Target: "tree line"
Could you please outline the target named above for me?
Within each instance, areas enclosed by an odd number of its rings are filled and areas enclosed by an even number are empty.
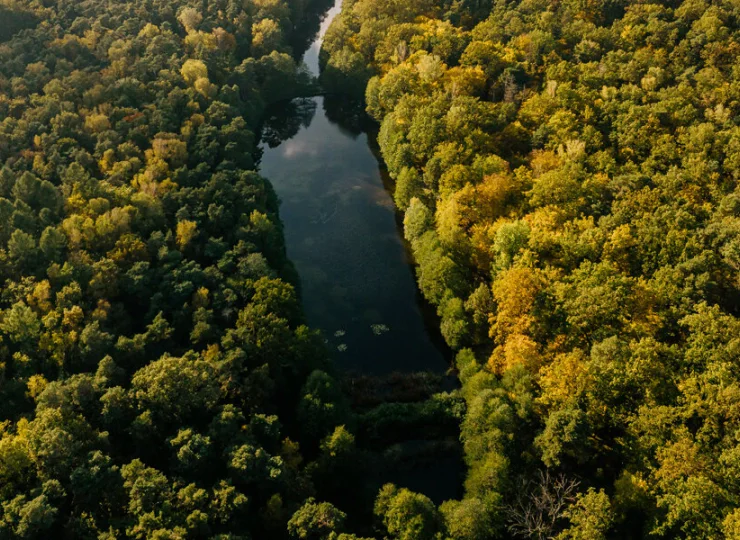
[[[299,0],[124,1],[19,0],[0,4],[3,21],[0,36],[0,343],[0,538],[287,538],[291,516],[316,495],[319,481],[350,436],[343,427],[350,413],[328,363],[321,336],[304,326],[294,270],[286,257],[275,192],[254,170],[255,133],[266,104],[302,93],[312,82],[292,58],[291,40],[299,38],[306,20],[317,24],[324,4]]]
[[[385,488],[375,506],[390,539],[585,538],[740,538],[740,321],[740,236],[739,85],[740,11],[734,2],[694,0],[649,1],[445,0],[347,0],[323,42],[323,86],[364,97],[368,113],[380,123],[378,142],[395,187],[395,201],[404,214],[404,233],[413,248],[420,290],[437,308],[445,340],[455,351],[466,407],[461,436],[468,468],[464,498],[435,507],[408,502],[415,495]],[[404,513],[392,508],[406,500]]]

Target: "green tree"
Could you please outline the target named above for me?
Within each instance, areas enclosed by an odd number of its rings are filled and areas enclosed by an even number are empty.
[[[288,523],[288,530],[292,538],[312,540],[326,539],[332,537],[331,533],[341,532],[346,516],[346,515],[329,503],[325,502],[316,502],[314,498],[309,498],[301,508],[295,512]]]
[[[382,522],[391,537],[401,540],[417,539],[421,540],[443,538],[444,530],[443,520],[436,507],[426,496],[412,492],[404,488],[400,489],[392,484],[386,484],[380,491],[375,503],[375,514]]]

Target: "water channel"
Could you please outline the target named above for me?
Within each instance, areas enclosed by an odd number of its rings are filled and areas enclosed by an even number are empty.
[[[268,113],[263,127],[261,173],[269,179],[281,200],[280,215],[284,225],[288,256],[300,274],[303,306],[309,325],[322,330],[338,368],[359,374],[382,375],[395,371],[404,372],[423,371],[444,372],[448,366],[438,339],[438,330],[423,315],[424,305],[418,293],[407,249],[403,241],[394,204],[383,178],[381,165],[370,148],[368,134],[357,127],[357,113],[345,119],[337,97],[313,97],[276,104]],[[304,62],[312,75],[318,75],[321,41],[332,19],[341,10],[341,0],[337,0],[324,19],[318,36],[304,55]]]
[[[373,146],[375,134],[365,116],[339,96],[300,98],[276,104],[268,112],[262,128],[260,171],[271,182],[281,201],[280,216],[283,223],[288,256],[300,276],[302,301],[309,325],[322,331],[338,368],[351,374],[380,376],[395,372],[425,372],[445,373],[449,366],[449,355],[438,330],[438,323],[430,306],[423,301],[416,286],[411,258],[402,234],[400,219],[392,199],[390,182]],[[465,470],[458,452],[423,457],[423,452],[404,467],[385,470],[376,480],[375,493],[382,483],[390,481],[427,495],[437,503],[460,496],[461,478]],[[332,19],[340,12],[342,0],[336,0],[322,22],[318,36],[302,57],[306,67],[316,77],[319,73],[319,55],[322,39]],[[410,440],[398,447],[413,452],[415,448],[424,448],[428,441]]]

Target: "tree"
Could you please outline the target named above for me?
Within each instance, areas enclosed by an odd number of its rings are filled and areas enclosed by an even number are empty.
[[[467,497],[461,501],[446,501],[440,507],[440,511],[444,516],[446,525],[451,538],[463,540],[482,540],[489,537],[494,528],[494,520],[490,510],[483,501],[477,498]]]
[[[580,540],[592,539],[596,540],[607,539],[606,535],[613,521],[609,498],[602,490],[598,492],[590,487],[587,492],[578,494],[576,500],[565,512],[565,516],[570,520],[571,526],[560,534],[557,538]]]
[[[186,7],[179,12],[178,19],[183,26],[187,32],[191,32],[197,29],[200,24],[203,20],[203,16],[195,9],[191,7]]]
[[[38,257],[38,251],[36,239],[31,235],[17,228],[12,234],[8,242],[8,255],[17,265],[20,270],[31,271]]]
[[[283,40],[282,31],[277,22],[269,18],[265,18],[252,25],[252,52],[255,57],[260,57],[269,54],[273,51],[278,50]]]
[[[67,244],[67,240],[64,234],[54,227],[48,226],[43,232],[40,237],[39,246],[43,254],[49,262],[60,262],[63,251]]]
[[[193,413],[205,414],[214,407],[219,396],[219,390],[213,367],[206,361],[192,353],[182,357],[165,356],[149,364],[136,372],[132,378],[131,395],[135,400],[141,413],[147,413],[164,422],[180,423],[191,417]]]
[[[449,297],[447,301],[443,301],[440,307],[441,324],[440,328],[445,341],[454,349],[458,349],[466,343],[469,335],[468,320],[464,307],[463,301],[459,298]]]
[[[316,370],[310,374],[302,390],[302,397],[298,407],[298,417],[302,426],[302,430],[309,439],[319,440],[325,437],[337,427],[348,423],[349,412],[346,400],[335,380],[323,371]]]
[[[433,215],[425,205],[417,197],[410,200],[409,206],[405,213],[404,220],[404,230],[406,239],[412,243],[420,238],[423,234],[431,229],[433,224]]]
[[[208,81],[208,69],[204,62],[200,60],[189,59],[184,62],[180,72],[183,78],[188,85],[195,85],[196,82],[200,80],[204,80]]]
[[[18,302],[5,312],[0,326],[0,330],[7,334],[11,341],[21,345],[25,344],[31,346],[39,336],[41,331],[41,325],[37,316],[29,306],[22,302]]]
[[[184,220],[179,222],[178,222],[176,230],[176,239],[178,246],[182,251],[193,239],[197,234],[197,223],[189,220]]]
[[[337,532],[341,532],[346,515],[327,502],[316,502],[314,498],[309,498],[301,508],[295,512],[288,523],[288,531],[293,538],[306,539],[308,540],[329,538],[331,533]]]
[[[118,513],[123,506],[125,499],[123,488],[123,478],[119,467],[113,463],[111,457],[100,451],[94,451],[89,454],[86,461],[73,471],[70,476],[71,490],[78,511],[90,512],[91,515],[99,520],[105,520],[111,512]]]
[[[50,504],[46,496],[42,494],[30,500],[23,495],[19,495],[10,501],[3,503],[3,511],[5,518],[0,526],[0,530],[9,536],[31,539],[48,533],[59,510]]]
[[[590,431],[585,413],[577,408],[568,408],[554,411],[548,415],[544,431],[535,439],[535,444],[542,453],[542,460],[548,467],[559,466],[566,457],[574,459],[578,462],[582,462],[588,451],[588,435]]]
[[[557,530],[569,507],[576,499],[576,491],[579,483],[562,475],[554,476],[547,471],[539,471],[534,480],[525,481],[518,492],[516,502],[504,509],[508,519],[508,529],[513,535],[525,538],[535,538],[541,540],[552,537]]]
[[[382,522],[389,534],[394,538],[401,540],[410,540],[414,539],[427,540],[443,538],[443,521],[438,511],[432,502],[426,496],[414,493],[404,488],[400,489],[392,484],[386,484],[381,488],[375,503],[375,514]]]

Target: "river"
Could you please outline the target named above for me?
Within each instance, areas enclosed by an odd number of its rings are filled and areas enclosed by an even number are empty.
[[[430,371],[443,374],[448,366],[435,321],[425,320],[423,311],[426,307],[418,293],[408,250],[403,241],[395,206],[383,178],[381,165],[371,149],[367,133],[357,124],[357,114],[344,114],[340,99],[329,97],[312,97],[277,104],[268,111],[262,132],[260,171],[270,181],[281,200],[280,215],[283,222],[288,255],[300,276],[303,307],[310,326],[322,330],[337,367],[356,374],[382,375],[394,372]],[[307,68],[314,76],[319,74],[319,53],[323,36],[332,19],[341,10],[341,0],[337,0],[324,19],[318,36],[302,58]]]
[[[280,211],[288,255],[300,277],[303,308],[310,326],[323,332],[336,366],[352,375],[382,375],[423,371],[444,374],[449,367],[450,355],[439,333],[437,317],[418,292],[409,250],[403,239],[399,215],[392,199],[390,182],[372,144],[375,136],[368,118],[340,97],[327,96],[300,99],[276,104],[269,109],[262,128],[260,171],[272,184],[281,201]],[[455,441],[451,441],[453,450],[429,455],[428,449],[440,441],[408,440],[394,448],[411,456],[404,466],[393,465],[379,470],[373,486],[366,486],[375,494],[383,483],[390,482],[426,494],[436,503],[461,496],[461,480],[465,469]],[[323,36],[332,20],[341,10],[341,0],[337,0],[322,22],[318,36],[302,57],[306,67],[316,77],[319,73],[319,54]]]

